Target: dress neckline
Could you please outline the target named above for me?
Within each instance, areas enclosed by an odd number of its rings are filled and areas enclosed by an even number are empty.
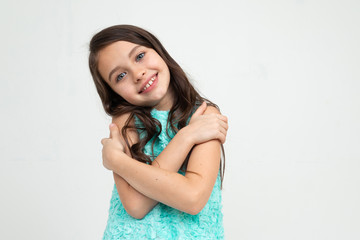
[[[150,111],[153,112],[166,113],[167,113],[171,110],[158,110],[155,108],[154,108]]]

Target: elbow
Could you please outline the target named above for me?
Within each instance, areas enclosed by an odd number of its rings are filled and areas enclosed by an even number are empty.
[[[128,214],[134,218],[138,220],[139,220],[143,219],[146,215],[148,213],[144,213],[137,211],[129,211],[129,212],[127,211]]]
[[[129,214],[129,215],[138,220],[139,220],[143,219],[146,215],[147,214],[137,213],[132,213],[134,214]]]
[[[195,215],[199,214],[206,204],[208,199],[209,198],[204,198],[204,194],[200,193],[202,192],[197,191],[197,192],[191,194],[188,199],[189,199],[185,212],[191,215]]]
[[[196,215],[200,213],[203,207],[192,207],[187,213],[191,215]]]
[[[149,210],[142,208],[141,205],[137,204],[136,205],[136,201],[125,204],[123,203],[124,208],[127,213],[132,217],[139,220],[143,219],[151,209]]]
[[[142,209],[131,207],[126,207],[124,206],[125,209],[128,214],[132,217],[139,220],[143,219],[147,214],[147,212],[143,211],[140,210]]]

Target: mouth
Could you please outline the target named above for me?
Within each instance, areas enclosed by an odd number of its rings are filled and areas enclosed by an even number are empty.
[[[157,79],[157,74],[154,75],[144,84],[142,88],[139,92],[140,93],[147,92],[148,89],[148,92],[151,88],[151,87]]]

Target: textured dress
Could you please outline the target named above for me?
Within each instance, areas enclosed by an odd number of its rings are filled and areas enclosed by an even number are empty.
[[[112,194],[107,225],[103,236],[103,240],[128,239],[134,240],[141,239],[157,239],[161,240],[184,239],[224,239],[223,218],[221,200],[222,202],[220,186],[221,182],[219,174],[210,197],[207,203],[198,215],[191,215],[178,210],[163,204],[159,202],[141,221],[130,216],[125,210],[120,200],[115,183]],[[173,132],[169,130],[169,137],[166,132],[167,120],[169,111],[160,111],[153,109],[150,115],[160,121],[162,128],[159,137],[148,142],[144,149],[144,154],[152,155],[152,151],[151,147],[152,141],[155,141],[154,146],[154,156],[157,157],[174,136]],[[141,138],[143,134],[139,133]]]

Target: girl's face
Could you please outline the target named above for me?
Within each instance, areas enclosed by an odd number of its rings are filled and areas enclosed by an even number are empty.
[[[169,110],[173,103],[173,97],[171,89],[169,88],[170,78],[170,73],[168,67],[164,61],[155,50],[126,41],[117,41],[107,46],[99,52],[98,59],[98,70],[102,77],[109,85],[113,90],[131,104],[139,106],[147,106],[154,107],[159,110]]]

